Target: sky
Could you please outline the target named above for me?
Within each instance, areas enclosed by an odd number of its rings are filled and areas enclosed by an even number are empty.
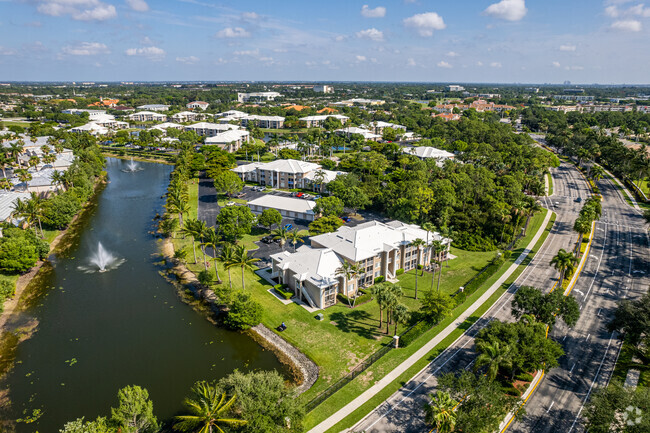
[[[227,1],[191,0],[0,0],[0,81],[349,81],[485,82],[490,83],[555,83],[650,84],[650,6],[635,0],[322,0],[247,0]]]

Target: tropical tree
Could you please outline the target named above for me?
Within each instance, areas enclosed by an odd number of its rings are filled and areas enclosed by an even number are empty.
[[[583,237],[591,232],[592,223],[586,218],[582,216],[577,218],[572,229],[581,235],[579,237],[577,252],[577,258],[579,258],[581,253],[581,248]]]
[[[284,251],[284,246],[289,238],[289,231],[284,225],[283,227],[279,227],[271,232],[272,233],[273,239],[278,240],[283,251]]]
[[[17,176],[21,183],[24,183],[24,189],[27,190],[29,185],[26,183],[33,179],[32,178],[32,174],[30,173],[25,169],[16,169],[13,173]]]
[[[487,375],[490,380],[494,380],[501,368],[510,368],[512,365],[512,350],[510,346],[499,341],[488,342],[480,340],[476,342],[476,348],[479,355],[476,360],[475,365],[475,371],[483,367],[483,366],[487,366]]]
[[[13,166],[13,159],[8,156],[4,153],[0,153],[0,170],[2,171],[3,177],[3,178],[7,178],[6,169],[12,166]]]
[[[19,156],[24,152],[24,141],[20,140],[17,140],[9,145],[8,152],[11,157],[15,159],[16,163],[16,165],[20,166]]]
[[[230,269],[234,266],[235,257],[235,253],[234,248],[232,244],[226,243],[222,247],[218,257],[218,260],[223,264],[225,269],[228,271],[229,285],[230,289],[232,289],[232,282],[231,273]]]
[[[177,422],[173,426],[174,430],[185,432],[206,433],[210,433],[214,432],[225,433],[221,426],[230,426],[235,427],[245,425],[248,421],[225,417],[231,409],[236,399],[236,394],[228,400],[225,393],[221,393],[216,386],[205,381],[199,381],[191,389],[191,396],[185,399],[184,404],[190,414],[177,416],[175,418]]]
[[[415,299],[418,299],[418,269],[420,266],[420,258],[421,260],[420,254],[421,248],[426,245],[425,241],[419,238],[418,238],[411,242],[411,246],[416,248],[417,259],[417,263],[415,271]]]
[[[296,247],[298,243],[300,243],[304,242],[303,238],[299,235],[298,230],[297,228],[288,233],[287,235],[288,239],[292,243],[294,250],[295,253],[296,251]]]
[[[593,165],[591,168],[590,176],[594,181],[598,181],[599,180],[603,177],[605,176],[605,172],[603,168],[601,166],[597,165]]]
[[[377,302],[379,309],[379,324],[378,328],[381,328],[383,324],[383,311],[387,308],[388,304],[389,296],[389,292],[388,287],[391,283],[386,282],[382,282],[374,285],[371,290],[375,300]]]
[[[335,272],[337,276],[342,276],[345,290],[346,296],[350,299],[348,288],[349,281],[356,277],[360,272],[360,268],[355,264],[345,261],[344,260],[341,267],[337,268]],[[353,296],[353,303],[349,306],[353,306],[357,296]]]
[[[571,275],[574,271],[577,260],[574,254],[563,249],[560,249],[557,254],[557,255],[553,257],[550,263],[552,265],[560,272],[559,284],[561,286],[564,279],[565,275]]]
[[[51,180],[55,187],[62,186],[64,186],[65,182],[65,172],[57,170],[54,170],[51,175]]]
[[[387,310],[386,319],[386,333],[388,336],[389,330],[389,326],[394,320],[394,311],[396,307],[399,303],[399,301],[403,294],[402,288],[396,284],[389,283],[387,286],[387,291],[386,312]]]
[[[431,250],[432,246],[429,242],[429,234],[435,231],[435,227],[433,223],[429,222],[426,222],[422,224],[422,228],[427,231],[426,243],[425,243],[427,250]],[[422,273],[422,277],[424,274],[424,268],[423,266]],[[426,257],[426,252],[425,255]],[[433,274],[432,277],[433,279]]]
[[[183,214],[189,213],[190,207],[188,198],[183,192],[176,190],[169,194],[167,201],[167,206],[169,211],[173,212],[178,214],[179,222],[180,227],[183,228]]]
[[[441,276],[442,268],[442,262],[440,259],[440,253],[444,252],[446,248],[442,241],[438,240],[434,240],[432,243],[432,262],[436,264],[438,269],[438,277],[437,290],[439,294]],[[430,290],[432,290],[434,281],[435,269],[432,273],[432,276]]]
[[[189,219],[185,222],[185,226],[181,228],[181,233],[185,236],[190,236],[192,240],[192,248],[194,259],[194,264],[198,263],[197,262],[195,243],[199,238],[201,231],[204,228],[199,225],[202,223],[195,219]],[[205,225],[205,223],[202,224]]]
[[[397,303],[392,311],[392,315],[395,326],[394,331],[394,335],[397,335],[398,324],[403,324],[407,323],[410,317],[410,312],[407,306],[401,303]]]
[[[422,304],[420,310],[426,318],[428,320],[432,323],[437,323],[442,319],[452,313],[453,302],[452,299],[447,295],[429,290],[425,295],[422,301]]]
[[[214,228],[211,227],[207,229],[205,236],[205,243],[207,247],[212,249],[212,255],[214,266],[217,283],[218,284],[222,283],[219,275],[217,263],[217,254],[219,247],[221,244],[221,239],[219,235]]]
[[[261,259],[259,259],[248,255],[248,251],[244,245],[240,245],[235,248],[232,266],[239,266],[241,269],[242,285],[242,289],[245,290],[245,282],[244,273],[245,269],[253,270],[253,264]]]
[[[434,425],[438,433],[448,433],[453,431],[456,423],[456,414],[454,410],[458,403],[450,396],[448,392],[441,391],[437,391],[435,395],[431,395],[431,404],[425,405],[425,419],[427,423]]]
[[[2,178],[1,180],[0,178],[0,188],[5,190],[6,191],[12,190],[11,189],[13,185],[10,180],[6,178]]]

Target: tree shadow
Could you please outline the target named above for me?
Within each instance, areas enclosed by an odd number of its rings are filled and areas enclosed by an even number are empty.
[[[352,310],[349,312],[336,312],[330,315],[330,319],[336,323],[336,327],[341,331],[347,333],[354,333],[364,338],[374,340],[376,336],[383,335],[377,327],[377,320],[368,313],[368,312],[360,310]]]

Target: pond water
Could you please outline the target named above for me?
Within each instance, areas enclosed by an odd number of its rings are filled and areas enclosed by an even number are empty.
[[[168,419],[180,410],[182,400],[194,382],[203,379],[219,379],[237,368],[243,371],[258,369],[286,371],[271,352],[264,350],[247,336],[217,328],[180,301],[175,288],[160,276],[159,242],[151,233],[155,214],[163,212],[164,195],[172,166],[139,162],[142,171],[128,172],[128,161],[108,158],[107,167],[110,182],[96,200],[96,208],[85,216],[78,235],[70,248],[52,259],[53,266],[26,290],[41,294],[25,312],[23,318],[37,320],[38,326],[33,336],[18,345],[15,365],[0,387],[8,387],[11,404],[9,417],[16,419],[39,408],[43,414],[35,423],[17,425],[17,432],[56,432],[65,422],[83,416],[88,420],[100,415],[110,415],[110,406],[116,406],[117,389],[133,383],[147,388],[154,403],[154,410],[159,419]],[[90,259],[97,256],[99,241],[105,250],[99,255],[117,260],[100,273]]]

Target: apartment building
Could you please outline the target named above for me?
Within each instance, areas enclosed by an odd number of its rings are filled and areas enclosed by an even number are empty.
[[[154,121],[157,122],[164,122],[168,119],[166,115],[150,111],[142,111],[131,114],[127,116],[129,120],[140,122]]]
[[[315,91],[313,92],[322,93],[326,93],[324,94],[332,93],[334,92],[334,88],[332,86],[326,85],[315,85],[313,89]]]
[[[239,150],[243,144],[250,141],[250,134],[248,131],[242,130],[231,129],[206,138],[204,143],[207,145],[214,145],[218,146],[223,150],[233,153]]]
[[[184,127],[186,131],[195,131],[198,135],[208,137],[213,137],[224,132],[231,130],[239,130],[243,129],[238,125],[224,124],[219,124],[207,122],[201,122],[190,125]]]
[[[209,107],[209,103],[202,101],[194,101],[187,104],[186,103],[186,107],[189,109],[196,109],[205,110]]]
[[[305,122],[308,128],[317,127],[321,127],[327,118],[331,117],[336,119],[340,121],[343,126],[349,121],[349,117],[343,115],[333,114],[329,114],[327,115],[321,115],[309,116],[298,119]]]
[[[339,175],[344,173],[321,169],[323,168],[319,164],[295,160],[277,160],[272,162],[264,163],[258,162],[242,165],[232,169],[236,173],[245,181],[257,183],[275,188],[290,189],[296,188],[307,189],[311,189],[315,191],[324,192],[328,183],[335,179]]]
[[[164,111],[168,111],[170,106],[169,105],[159,104],[147,104],[139,106],[136,108],[140,110],[151,111],[157,111],[155,112]]]
[[[325,308],[336,303],[336,294],[341,293],[350,297],[356,295],[359,288],[367,287],[374,284],[375,279],[381,276],[389,280],[394,280],[399,269],[406,271],[416,268],[417,264],[428,264],[432,258],[432,251],[429,247],[435,241],[441,241],[445,248],[439,255],[438,259],[446,261],[451,240],[443,237],[438,233],[425,231],[418,226],[395,221],[385,223],[371,221],[355,227],[342,226],[336,232],[319,235],[310,238],[311,245],[301,247],[294,253],[284,252],[270,256],[272,260],[271,276],[280,283],[285,284],[299,296],[317,308]],[[348,280],[338,271],[345,262],[356,265],[362,271]],[[419,249],[411,244],[416,239],[428,240],[428,245]]]
[[[175,122],[190,122],[199,121],[203,119],[204,115],[199,113],[188,111],[182,111],[169,117]]]
[[[275,92],[256,92],[252,93],[238,93],[237,96],[238,102],[242,103],[255,102],[264,102],[273,101],[277,98],[282,96],[282,94]]]
[[[275,129],[282,129],[284,125],[285,118],[281,116],[272,116],[252,115],[248,115],[241,118],[241,125],[246,127],[250,124],[254,124],[260,128]]]

